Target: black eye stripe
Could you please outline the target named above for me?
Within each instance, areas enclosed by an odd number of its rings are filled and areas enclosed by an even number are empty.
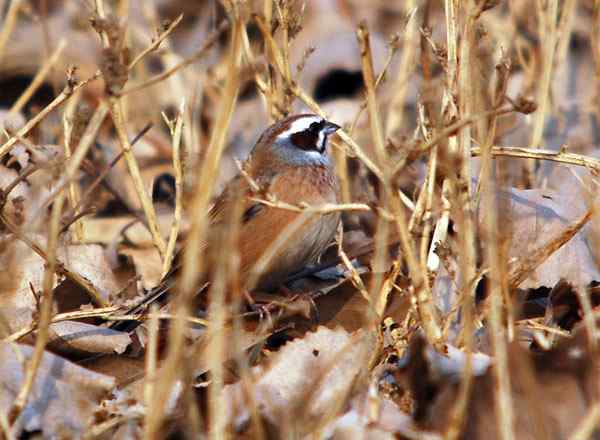
[[[298,148],[305,150],[315,150],[318,137],[318,132],[314,132],[310,130],[306,130],[292,134],[290,138],[293,144]]]
[[[311,123],[309,127],[301,131],[291,134],[290,139],[294,146],[303,150],[309,150],[322,151],[323,147],[322,145],[317,145],[321,131],[323,130],[325,122],[324,119],[316,122]]]

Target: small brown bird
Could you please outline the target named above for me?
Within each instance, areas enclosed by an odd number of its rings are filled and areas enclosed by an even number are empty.
[[[227,222],[237,197],[242,196],[242,216],[239,234],[239,276],[242,287],[269,289],[279,286],[292,274],[315,262],[333,239],[340,219],[339,212],[312,215],[295,231],[277,251],[253,286],[246,286],[252,267],[283,231],[301,215],[297,212],[267,206],[252,199],[257,196],[249,181],[255,182],[264,191],[272,195],[279,201],[294,205],[304,202],[312,206],[339,202],[339,189],[334,169],[327,152],[328,137],[339,129],[338,125],[311,114],[301,114],[286,118],[268,127],[259,138],[242,168],[249,178],[241,175],[236,176],[225,188],[210,211],[210,228],[217,228]],[[128,313],[136,314],[142,312],[147,305],[161,297],[173,285],[174,273],[145,297],[142,303],[136,305]],[[219,246],[218,234],[211,234],[209,229],[207,244],[209,253]],[[131,325],[117,325],[112,328],[131,329]]]

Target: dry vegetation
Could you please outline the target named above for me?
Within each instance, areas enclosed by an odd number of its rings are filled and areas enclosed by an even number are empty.
[[[596,307],[600,304],[600,148],[600,2],[596,0],[407,0],[403,1],[303,0],[0,0],[0,123],[0,438],[316,438],[499,439],[600,438],[600,393]],[[343,210],[343,228],[316,268],[295,276],[281,293],[252,292],[259,307],[250,307],[236,289],[235,221],[214,261],[215,280],[208,292],[195,299],[209,206],[266,126],[285,115],[309,110],[344,126],[331,145],[344,199],[339,206],[286,205],[259,191],[261,203],[310,215],[329,210]],[[182,264],[174,302],[133,316],[126,311],[176,265]],[[109,324],[128,320],[143,324],[130,333],[113,330]],[[188,251],[176,258],[184,242]]]

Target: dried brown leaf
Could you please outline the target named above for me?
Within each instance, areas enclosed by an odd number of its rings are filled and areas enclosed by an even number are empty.
[[[515,410],[515,438],[524,439],[555,438],[567,438],[584,416],[594,391],[593,383],[595,375],[594,365],[598,360],[596,355],[590,355],[587,350],[586,331],[581,325],[574,339],[563,341],[557,348],[545,353],[531,353],[515,342],[509,346],[509,364],[513,403]],[[453,374],[435,374],[435,363],[420,350],[412,352],[408,364],[413,366],[407,376],[413,390],[428,390],[426,394],[415,392],[420,423],[425,429],[443,433],[452,418],[453,407],[458,397],[462,367]],[[483,374],[475,377],[462,436],[471,439],[500,439],[495,410],[497,388],[491,367]]]
[[[560,234],[586,212],[585,199],[574,194],[566,194],[548,190],[519,190],[514,188],[501,195],[507,198],[509,203],[507,211],[503,211],[505,224],[510,224],[512,231],[509,252],[509,257],[518,261]],[[533,272],[519,287],[534,288],[542,286],[553,287],[560,279],[564,279],[574,285],[586,285],[595,280],[600,280],[600,271],[595,263],[586,239],[586,226],[583,229],[539,266]]]
[[[12,428],[13,436],[21,436],[27,433],[41,432],[43,438],[80,438],[92,421],[92,416],[101,398],[105,397],[115,384],[112,377],[87,370],[47,351],[43,356],[27,405],[16,420]],[[30,346],[6,343],[0,343],[0,412],[7,414],[24,380],[24,360],[29,359],[33,350]]]
[[[317,439],[355,439],[364,438],[375,440],[393,439],[397,438],[394,434],[410,433],[417,431],[410,416],[400,410],[394,402],[380,396],[375,398],[361,395],[352,400],[349,410],[323,428],[321,435]],[[378,408],[374,415],[373,408]]]
[[[50,349],[66,354],[87,355],[94,353],[103,353],[108,354],[113,353],[122,354],[131,342],[131,337],[126,333],[120,332],[107,328],[75,321],[65,321],[56,323],[50,325],[50,335],[48,345]]]
[[[375,335],[363,330],[350,334],[343,330],[332,330],[321,327],[314,333],[309,333],[302,339],[291,342],[274,355],[268,367],[257,367],[252,371],[257,379],[254,389],[254,398],[261,414],[271,424],[279,429],[294,426],[303,432],[307,432],[332,411],[336,412],[337,405],[342,404],[351,396],[353,387],[359,380],[374,353],[377,343]],[[224,392],[231,411],[227,417],[230,423],[239,427],[247,421],[249,416],[248,407],[244,402],[241,384],[235,384],[225,388]]]
[[[0,254],[0,264],[7,269],[0,274],[0,313],[3,317],[11,333],[31,323],[37,310],[37,301],[31,289],[38,295],[41,289],[45,266],[45,261],[22,242],[16,242],[13,247]],[[112,271],[104,254],[103,248],[98,245],[72,245],[59,249],[58,257],[68,268],[89,280],[101,293],[106,300],[120,291],[121,287]],[[56,302],[62,302],[70,299],[57,297]],[[41,244],[45,241],[43,237],[35,237]]]
[[[137,248],[131,247],[124,247],[119,252],[120,254],[130,257],[137,273],[141,278],[142,287],[146,290],[149,290],[156,286],[160,283],[163,266],[160,256],[154,247]]]

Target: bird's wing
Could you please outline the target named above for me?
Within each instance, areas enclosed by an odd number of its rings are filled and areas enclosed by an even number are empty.
[[[272,249],[275,253],[264,273],[271,278],[262,280],[269,284],[278,284],[289,272],[299,268],[293,266],[301,264],[304,254],[301,250],[311,245],[306,242],[306,235],[311,229],[309,225],[320,220],[318,215],[310,216],[303,221],[302,225],[294,224],[300,215],[297,211],[268,206],[263,203],[251,199],[261,198],[260,194],[253,197],[245,196],[242,214],[242,225],[239,231],[238,242],[238,248],[240,259],[240,274],[241,282],[250,273],[259,259],[264,256],[266,250],[285,234],[286,238],[280,249]],[[318,205],[327,201],[315,185],[316,173],[299,167],[295,168],[291,167],[271,177],[262,188],[279,201],[294,204],[304,201],[310,204]],[[292,231],[289,226],[294,226]]]
[[[253,199],[253,196],[260,197],[252,188],[248,180],[240,175],[238,175],[228,183],[209,211],[208,216],[211,225],[222,225],[232,220],[231,216],[234,211],[235,203],[241,203],[241,221],[243,225],[248,222],[258,215],[263,209],[265,205]],[[265,191],[273,195],[273,191],[280,181],[278,174],[271,174],[258,176],[254,183],[258,184],[261,192]]]
[[[242,224],[252,223],[251,228],[241,228],[239,238],[240,254],[244,256],[241,263],[242,270],[257,259],[265,248],[273,239],[297,214],[289,211],[281,211],[277,216],[265,215],[267,208],[264,204],[252,200],[252,189],[246,179],[238,175],[228,183],[209,211],[208,215],[211,226],[223,225],[230,220],[230,216],[237,198],[242,196]],[[181,267],[184,248],[176,255],[171,269],[158,286],[154,288],[126,311],[126,315],[143,313],[151,303],[165,304],[169,301],[170,291],[175,285],[177,275]],[[278,196],[288,190],[285,186],[285,182],[277,175],[260,178],[260,185],[270,193]],[[111,324],[111,328],[123,331],[130,331],[139,325],[140,321],[117,321]],[[302,187],[288,188],[293,193],[288,196],[294,199],[301,196],[294,193]],[[208,244],[214,235],[209,232],[207,239]]]

